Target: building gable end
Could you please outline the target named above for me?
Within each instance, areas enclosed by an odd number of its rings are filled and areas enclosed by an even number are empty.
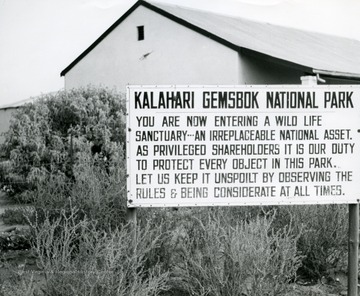
[[[67,67],[60,73],[60,76],[64,76],[81,60],[101,42],[119,25],[135,10],[141,5],[165,17],[194,31],[199,33],[236,51],[240,51],[240,47],[216,35],[211,33],[180,18],[168,12],[149,3],[142,0],[139,0],[123,15],[108,29],[94,42],[81,54]]]

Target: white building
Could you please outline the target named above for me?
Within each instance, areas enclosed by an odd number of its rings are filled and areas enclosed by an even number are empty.
[[[7,132],[10,126],[12,114],[19,108],[24,105],[24,104],[29,103],[34,101],[34,98],[19,101],[11,104],[5,105],[0,106],[0,144],[1,144],[5,141],[4,133]]]
[[[126,84],[296,84],[300,84],[300,76],[318,74],[329,84],[360,84],[360,41],[278,26],[176,6],[139,1],[130,9],[65,69],[60,74],[65,77],[65,89],[90,85],[103,85],[125,91]]]
[[[4,108],[0,107],[0,143],[1,145],[4,141],[5,140],[4,133],[8,131],[10,124],[11,117],[13,112],[17,109],[17,107],[13,108],[14,107]]]

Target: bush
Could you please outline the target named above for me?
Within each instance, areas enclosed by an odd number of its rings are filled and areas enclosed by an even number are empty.
[[[38,220],[42,222],[45,217],[45,213],[50,216],[51,221],[59,216],[59,213],[64,210],[68,212],[74,207],[78,208],[79,212],[77,216],[79,220],[86,218],[97,223],[97,228],[108,231],[116,228],[126,223],[126,176],[125,161],[121,145],[117,145],[117,152],[113,157],[111,165],[104,166],[103,162],[97,156],[93,157],[89,148],[78,153],[78,159],[77,163],[74,167],[74,179],[71,183],[63,173],[52,174],[42,181],[38,183],[37,189],[31,193],[34,207],[38,216]]]
[[[310,206],[296,206],[288,207],[287,209],[293,217],[293,221],[296,226],[304,230],[298,242],[298,249],[304,256],[302,266],[299,270],[299,274],[313,280],[317,280],[324,276],[328,276],[331,270],[345,270],[347,262],[348,234],[348,205],[312,205]]]
[[[29,279],[15,279],[5,280],[4,282],[0,283],[0,296],[25,296],[42,295],[37,293],[39,293],[39,292],[36,288],[32,277]]]
[[[10,233],[1,233],[0,236],[0,251],[4,252],[12,250],[28,250],[31,246],[31,242],[32,238],[30,232],[26,230],[16,230]]]
[[[348,227],[348,205],[334,205],[311,205],[260,207],[254,207],[248,208],[236,207],[228,209],[219,209],[226,214],[228,222],[244,219],[249,220],[257,213],[261,215],[275,215],[271,227],[274,232],[282,229],[292,223],[292,236],[299,237],[297,245],[298,253],[303,255],[302,264],[298,271],[299,276],[305,277],[308,280],[316,282],[323,277],[327,277],[332,270],[346,270],[347,259]]]
[[[9,208],[5,209],[4,213],[1,214],[0,217],[4,223],[4,224],[9,225],[17,225],[15,224],[23,225],[27,225],[28,223],[28,219],[32,214],[33,210],[31,208],[21,207],[16,207],[14,208]]]
[[[306,280],[315,282],[323,277],[327,277],[331,271],[345,270],[347,262],[348,224],[348,205],[309,205],[265,207],[267,214],[274,213],[275,217],[271,227],[275,231],[284,227],[292,223],[292,235],[299,236],[297,246],[299,254],[303,255],[302,264],[298,271],[299,276],[306,278]]]
[[[72,207],[71,213],[62,212],[58,219],[51,221],[47,215],[43,223],[33,222],[32,227],[36,238],[34,246],[39,259],[39,263],[45,275],[46,281],[45,294],[50,295],[132,295],[137,296],[158,295],[167,289],[168,273],[162,271],[160,264],[156,261],[150,268],[145,268],[147,259],[153,250],[162,239],[158,230],[149,228],[141,229],[136,229],[136,239],[134,239],[134,230],[123,227],[108,233],[97,230],[93,223],[85,218],[80,221],[77,216],[79,211]]]
[[[253,207],[214,208],[195,208],[189,209],[183,208],[173,211],[167,209],[139,210],[140,222],[144,220],[152,222],[154,227],[163,227],[161,231],[172,233],[172,238],[161,247],[158,251],[164,264],[169,270],[173,269],[177,262],[184,262],[190,266],[186,258],[194,259],[194,254],[203,254],[201,250],[212,255],[207,255],[214,258],[223,242],[217,240],[222,235],[229,240],[229,234],[235,235],[235,229],[239,230],[240,224],[244,229],[236,235],[240,238],[248,231],[245,227],[255,227],[257,219],[267,219],[267,226],[258,233],[267,228],[270,235],[283,233],[287,228],[287,236],[294,238],[291,242],[296,243],[296,256],[301,259],[295,276],[304,278],[304,280],[316,282],[322,278],[330,276],[333,271],[343,271],[347,268],[348,205],[305,205],[303,206]],[[192,288],[185,289],[181,283],[182,276],[178,275],[180,282],[176,282],[175,286],[182,289],[179,295],[189,292]],[[243,240],[244,244],[259,245],[255,238]],[[180,256],[184,249],[190,252]],[[209,225],[209,215],[214,220]],[[243,249],[238,252],[248,256]],[[198,275],[191,274],[198,281]],[[214,278],[207,281],[214,283]],[[206,270],[215,270],[210,267]],[[219,221],[216,226],[214,221]],[[208,234],[208,226],[211,227]],[[194,265],[197,261],[190,263]],[[253,268],[250,264],[249,269]]]
[[[21,108],[15,115],[1,151],[0,174],[1,188],[5,188],[8,194],[25,202],[32,202],[35,209],[28,217],[33,233],[40,264],[47,278],[47,294],[52,295],[156,295],[169,288],[171,295],[205,295],[210,296],[225,295],[280,295],[285,294],[289,281],[295,280],[297,269],[300,275],[318,280],[332,269],[342,267],[346,261],[347,235],[347,207],[334,205],[323,206],[258,207],[208,208],[181,209],[174,211],[167,209],[138,209],[139,227],[136,245],[132,245],[132,235],[125,226],[126,196],[125,124],[123,118],[126,111],[122,95],[103,89],[88,88],[42,96],[34,103]],[[23,218],[7,212],[3,217],[10,220]]]
[[[248,295],[284,295],[289,287],[289,282],[295,280],[297,270],[301,263],[301,257],[298,253],[296,245],[299,237],[291,234],[294,226],[290,225],[276,231],[272,231],[273,216],[254,217],[250,220],[232,221],[233,226],[227,223],[229,217],[222,215],[221,211],[214,210],[214,214],[206,214],[207,210],[201,209],[180,209],[176,211],[159,211],[155,216],[157,227],[166,227],[161,230],[170,232],[170,237],[162,247],[164,251],[162,259],[165,265],[171,272],[170,280],[172,295],[198,295],[217,296]],[[165,217],[166,223],[160,223],[159,215]],[[202,217],[201,220],[195,217]]]
[[[97,156],[105,165],[110,167],[117,153],[116,149],[120,146],[125,147],[125,99],[122,95],[103,88],[98,89],[89,87],[90,88],[63,91],[38,97],[34,103],[27,104],[18,110],[13,116],[9,130],[6,134],[5,141],[2,147],[2,157],[7,160],[6,174],[4,174],[4,166],[0,166],[1,187],[6,186],[11,186],[11,194],[21,197],[24,202],[30,201],[31,194],[37,187],[37,183],[43,181],[51,174],[62,175],[71,181],[76,177],[75,168],[78,162],[78,154],[90,146],[92,154]]]

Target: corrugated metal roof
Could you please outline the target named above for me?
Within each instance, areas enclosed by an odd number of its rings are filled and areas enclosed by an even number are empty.
[[[183,25],[219,42],[236,50],[246,49],[308,68],[315,70],[320,70],[333,76],[350,76],[360,79],[360,42],[355,40],[275,25],[258,22],[238,17],[232,17],[205,11],[192,9],[179,6],[160,3],[150,3],[143,1],[139,1],[131,8],[87,49],[65,69],[61,73],[62,77],[84,57],[128,16],[140,5],[144,6]]]
[[[232,17],[213,13],[160,3],[155,3],[157,7],[184,20],[218,36],[240,47],[245,48],[277,58],[308,67],[314,69],[354,74],[360,74],[360,41],[328,35],[314,32],[306,31],[264,23],[254,21],[238,17]]]

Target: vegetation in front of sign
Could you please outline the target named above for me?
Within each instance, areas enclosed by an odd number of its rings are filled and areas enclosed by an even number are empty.
[[[320,279],[323,277],[328,277],[332,270],[346,270],[347,266],[348,230],[348,205],[309,205],[307,206],[289,206],[287,209],[293,218],[294,224],[302,227],[303,232],[298,242],[298,248],[301,253],[305,255],[298,273],[310,279]]]
[[[74,168],[79,160],[79,153],[90,148],[93,155],[97,156],[98,162],[110,169],[116,164],[119,147],[124,148],[125,138],[125,100],[122,94],[103,88],[89,88],[79,89],[68,91],[60,91],[56,93],[43,95],[36,99],[36,102],[25,105],[14,114],[9,131],[5,134],[5,141],[1,148],[1,157],[7,160],[0,165],[0,188],[8,188],[8,193],[23,202],[32,201],[31,192],[35,190],[39,181],[43,181],[56,175],[62,176],[67,182],[71,182],[75,177]]]
[[[80,209],[73,207],[59,213],[57,218],[50,212],[45,212],[45,217],[40,220],[36,218],[30,223],[34,236],[33,247],[38,257],[38,261],[45,278],[43,290],[50,295],[190,295],[238,295],[239,290],[245,295],[285,295],[290,288],[289,283],[295,280],[297,271],[302,259],[298,254],[296,244],[298,238],[291,235],[293,225],[287,226],[275,232],[271,226],[276,216],[257,216],[250,220],[232,221],[231,225],[227,224],[229,217],[216,210],[209,213],[204,209],[180,209],[176,211],[154,210],[141,216],[136,232],[127,224],[109,232],[98,228],[95,221],[82,216]]]
[[[275,232],[271,226],[276,216],[257,216],[248,221],[244,220],[233,221],[229,226],[228,219],[219,210],[216,214],[207,216],[200,220],[192,215],[180,220],[172,234],[170,242],[176,242],[176,248],[172,259],[175,263],[172,268],[173,284],[180,295],[207,295],[211,296],[230,295],[284,295],[288,292],[290,287],[289,283],[295,280],[297,270],[301,263],[301,257],[297,252],[297,242],[299,237],[295,237],[291,234],[293,226],[289,225]]]
[[[94,222],[86,218],[79,219],[79,210],[73,207],[70,212],[62,211],[56,219],[51,221],[50,215],[46,214],[45,220],[41,223],[35,222],[31,225],[35,235],[34,248],[38,256],[39,264],[45,275],[47,295],[158,295],[162,291],[167,290],[168,272],[161,271],[161,262],[154,262],[150,267],[147,263],[152,252],[163,239],[164,235],[155,228],[136,229],[136,239],[134,239],[133,230],[128,229],[124,226],[110,232],[99,231]]]
[[[89,146],[77,155],[77,163],[73,166],[74,176],[73,182],[69,182],[65,176],[57,174],[49,176],[43,180],[37,182],[37,190],[32,191],[30,196],[33,201],[33,205],[38,221],[44,221],[46,214],[51,221],[56,219],[63,210],[70,212],[73,207],[79,209],[77,219],[81,220],[86,218],[92,221],[96,221],[97,228],[109,231],[117,228],[125,224],[126,214],[126,179],[125,160],[121,146],[119,144],[117,154],[114,153],[111,165],[104,165],[104,162],[96,156],[94,157]],[[34,213],[30,219],[33,222]]]
[[[289,225],[293,225],[291,233],[296,237],[299,237],[297,244],[297,250],[299,254],[303,256],[301,265],[297,272],[298,276],[302,277],[309,281],[317,282],[319,280],[329,277],[334,270],[346,270],[347,266],[348,230],[348,206],[339,204],[323,205],[300,205],[272,207],[250,208],[249,213],[263,212],[267,214],[276,213],[272,226],[275,231]],[[239,210],[232,208],[231,213],[238,216]]]
[[[124,123],[119,119],[125,114],[122,96],[106,90],[90,88],[43,96],[32,105],[27,106],[15,116],[2,152],[6,160],[3,164],[1,182],[12,196],[25,202],[31,201],[31,211],[26,211],[26,219],[31,227],[31,243],[36,253],[44,283],[41,289],[45,295],[140,295],[183,296],[258,295],[286,295],[291,283],[301,276],[316,280],[328,275],[330,269],[343,268],[347,253],[347,216],[346,207],[337,205],[321,206],[258,207],[159,209],[138,209],[138,227],[135,242],[133,230],[126,223],[126,163],[124,155]],[[33,282],[22,279],[12,288],[14,292],[23,290],[23,295],[36,295]],[[7,282],[0,282],[0,296],[7,289],[11,289]],[[12,219],[9,211],[4,217]]]

